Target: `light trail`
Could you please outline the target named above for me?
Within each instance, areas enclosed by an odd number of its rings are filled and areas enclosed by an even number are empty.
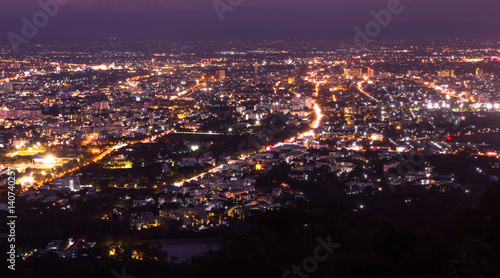
[[[318,128],[320,124],[322,119],[324,116],[321,109],[317,103],[314,103],[314,110],[316,114],[316,118],[314,122],[312,124],[312,129],[316,129]]]
[[[359,91],[367,96],[372,99],[376,101],[377,102],[379,102],[379,100],[374,97],[367,92],[363,90],[365,89],[362,88],[362,82],[358,82],[357,85],[357,87]]]

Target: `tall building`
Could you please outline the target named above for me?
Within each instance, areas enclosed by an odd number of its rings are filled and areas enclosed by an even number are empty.
[[[360,78],[364,75],[363,74],[362,68],[353,68],[351,71],[351,75],[356,78]]]
[[[421,74],[423,72],[420,70],[409,70],[407,74],[411,76],[416,76]]]
[[[258,75],[258,65],[257,62],[254,66],[254,74],[256,78]]]
[[[61,177],[54,180],[54,185],[55,189],[60,189],[72,191],[76,191],[80,190],[80,180],[79,176],[63,176],[65,177]]]
[[[0,119],[4,119],[11,118],[14,116],[14,111],[10,110],[6,108],[2,108],[4,109],[0,109]]]
[[[4,83],[4,88],[7,92],[11,93],[9,92],[14,92],[14,84],[15,83],[11,82],[8,81]]]
[[[304,106],[310,109],[313,108],[313,101],[312,97],[305,97],[304,100]]]
[[[372,78],[375,76],[375,72],[373,68],[368,68],[368,74],[367,75]]]
[[[362,68],[353,68],[351,69],[344,69],[344,76],[347,77],[351,77],[360,78],[364,75],[363,74]]]
[[[216,74],[217,74],[219,80],[225,79],[226,78],[225,71],[226,70],[218,70]]]
[[[476,76],[482,76],[484,72],[483,69],[479,68],[477,68],[476,71]]]
[[[344,77],[350,77],[351,75],[351,69],[344,69],[344,75],[343,73]]]
[[[449,69],[445,69],[447,70],[438,71],[438,76],[441,77],[454,77],[455,75],[454,70]]]
[[[108,110],[110,109],[109,102],[110,101],[104,100],[102,101],[98,101],[94,103],[94,106],[97,108],[95,109],[104,110]]]

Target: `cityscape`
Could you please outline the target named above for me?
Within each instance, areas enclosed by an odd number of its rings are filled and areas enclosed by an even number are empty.
[[[362,34],[356,31],[354,40],[312,39],[256,39],[172,40],[163,38],[132,40],[111,36],[102,39],[62,42],[28,41],[28,36],[9,33],[6,43],[0,46],[0,213],[5,220],[0,235],[5,277],[313,277],[497,277],[500,273],[500,78],[500,37],[430,36],[423,38],[376,38],[361,42],[358,38],[369,37],[371,20]],[[245,1],[215,1],[213,15],[225,25],[245,6]],[[393,0],[380,6],[386,10],[371,13],[376,20],[386,16],[387,22],[379,21],[378,32],[408,8]],[[76,3],[52,0],[39,2],[51,18]]]

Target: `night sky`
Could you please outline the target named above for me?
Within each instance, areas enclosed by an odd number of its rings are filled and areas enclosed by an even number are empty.
[[[121,40],[221,40],[236,39],[240,40],[287,39],[346,39],[354,37],[354,26],[364,27],[372,18],[369,11],[386,9],[389,0],[244,0],[230,12],[226,12],[222,23],[213,5],[213,0],[74,0],[63,6],[50,22],[29,42],[99,41],[113,36]],[[415,38],[457,36],[484,38],[500,38],[500,0],[401,0],[403,12],[394,16],[389,26],[383,30],[378,38]],[[4,44],[8,43],[7,35],[10,31],[20,35],[23,24],[21,17],[32,18],[34,13],[41,10],[37,0],[2,1],[0,12],[0,42]],[[219,0],[224,3],[237,0]]]

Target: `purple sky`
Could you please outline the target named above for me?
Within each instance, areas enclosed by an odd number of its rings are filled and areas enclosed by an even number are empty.
[[[355,36],[353,28],[357,26],[364,27],[372,18],[369,11],[385,9],[389,0],[245,0],[232,11],[224,14],[224,21],[221,22],[213,6],[213,0],[73,0],[69,4],[62,6],[60,11],[31,41],[35,41],[98,40],[112,36],[127,40],[140,40],[145,39],[166,40],[267,39],[279,38],[310,39],[343,39]],[[457,35],[496,38],[500,37],[500,18],[498,14],[500,7],[500,0],[400,0],[403,7],[403,13],[394,16],[389,26],[382,31],[379,38],[397,38],[420,37],[428,35],[439,36]],[[38,0],[16,0],[3,2],[0,7],[0,42],[7,43],[7,33],[12,32],[20,34],[23,24],[21,20],[23,16],[30,18],[39,10]],[[232,0],[219,0],[225,3]]]

